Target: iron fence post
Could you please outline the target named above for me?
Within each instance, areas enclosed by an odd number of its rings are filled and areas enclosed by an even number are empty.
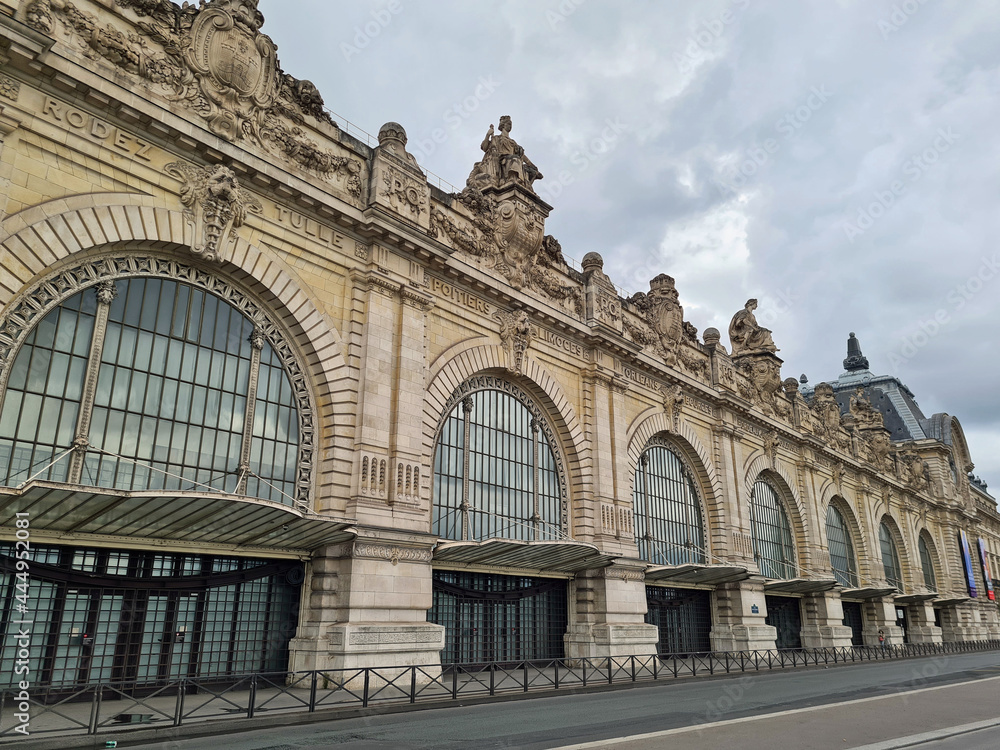
[[[185,689],[185,679],[182,678],[178,684],[177,697],[175,705],[175,709],[173,725],[176,727],[181,725],[183,720],[183,709]]]
[[[409,701],[411,704],[415,703],[416,687],[416,667],[414,666],[410,668],[411,672],[410,688],[410,692]]]
[[[528,692],[528,683],[529,679],[528,672],[528,661],[524,661],[522,666],[523,674],[523,692]]]
[[[559,672],[560,660],[556,659],[554,662],[554,689],[559,689]]]
[[[363,704],[363,708],[367,708],[369,703],[370,668],[366,667],[364,669],[363,692],[362,700]]]
[[[257,675],[256,673],[251,676],[247,714],[247,718],[253,718],[255,713],[255,706],[257,683]]]
[[[490,664],[489,668],[488,666],[490,676],[489,685],[489,696],[495,696],[495,669],[493,664]]]
[[[92,704],[90,720],[88,728],[88,734],[96,734],[98,729],[99,723],[100,708],[102,699],[102,689],[100,685],[95,688]]]
[[[630,655],[631,679],[632,683],[636,681],[636,675],[635,654]]]
[[[457,701],[458,693],[458,670],[456,666],[452,670],[452,699]]]

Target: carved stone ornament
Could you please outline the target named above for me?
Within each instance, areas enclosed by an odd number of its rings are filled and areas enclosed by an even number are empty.
[[[233,142],[249,140],[281,155],[301,168],[326,179],[338,176],[347,192],[360,200],[362,162],[323,149],[306,137],[302,127],[306,114],[337,127],[322,107],[322,99],[313,84],[293,78],[280,70],[273,41],[260,31],[263,21],[255,0],[210,0],[199,5],[184,3],[182,7],[161,0],[114,0],[119,7],[133,10],[139,20],[126,30],[79,9],[70,0],[35,0],[24,14],[27,24],[46,34],[54,34],[60,26],[68,39],[74,40],[92,60],[103,60],[159,89],[161,95],[202,116],[213,133]]]
[[[833,467],[833,482],[838,490],[842,490],[843,482],[846,473],[844,465],[838,461]]]
[[[20,90],[20,85],[16,80],[5,75],[0,75],[0,96],[16,102],[18,98]]]
[[[745,357],[738,361],[737,366],[746,379],[746,385],[740,383],[740,390],[742,395],[758,406],[768,415],[784,415],[783,410],[777,403],[776,397],[781,388],[780,365],[780,360],[769,355]]]
[[[891,467],[891,463],[889,457],[891,450],[891,442],[890,433],[884,429],[870,431],[869,437],[869,446],[872,458],[872,462],[879,471],[888,471]]]
[[[235,238],[233,230],[243,225],[248,211],[259,213],[264,209],[255,197],[242,190],[233,172],[225,166],[201,167],[173,161],[164,168],[167,173],[182,181],[180,197],[195,238],[191,248],[193,253],[210,261],[217,261]]]
[[[455,196],[457,203],[470,213],[468,222],[457,211],[449,215],[435,207],[431,208],[429,234],[435,238],[446,239],[454,248],[485,261],[487,267],[496,271],[517,289],[528,288],[541,294],[579,316],[583,316],[583,291],[579,283],[566,283],[570,270],[564,259],[558,242],[552,236],[543,236],[545,215],[541,207],[514,189],[501,193],[494,191],[483,192],[475,186],[468,186]]]
[[[500,336],[501,342],[508,354],[511,371],[521,375],[524,355],[535,336],[535,331],[531,325],[527,313],[523,311],[515,312],[500,311],[493,316],[500,322]]]
[[[764,435],[764,442],[763,449],[772,469],[775,469],[777,464],[777,453],[780,442],[777,432],[772,430],[768,432]]]
[[[927,464],[922,458],[912,451],[905,451],[900,455],[901,477],[909,486],[918,491],[925,489],[929,484],[929,469]]]
[[[588,319],[592,319],[619,332],[622,330],[622,305],[615,286],[611,280],[603,270],[604,261],[600,254],[595,252],[588,252],[584,257],[581,263],[586,287]]]
[[[418,219],[427,208],[427,199],[423,187],[414,180],[404,175],[401,170],[390,167],[382,171],[382,180],[383,184],[379,189],[381,196],[387,199],[392,209],[404,215],[408,214],[413,218]]]
[[[684,333],[683,326],[683,309],[679,304],[679,296],[672,277],[665,274],[661,274],[650,281],[650,291],[647,299],[649,304],[646,313],[646,318],[658,338],[660,352],[668,366],[676,362],[676,352]]]
[[[746,302],[744,309],[736,313],[732,318],[729,330],[732,348],[732,356],[736,356],[745,353],[769,352],[774,353],[778,351],[772,339],[770,330],[762,327],[757,322],[753,312],[757,307],[757,299],[751,299]]]
[[[258,139],[265,111],[274,104],[278,92],[279,78],[276,46],[267,36],[260,33],[264,18],[257,9],[257,0],[224,0],[207,4],[195,18],[184,53],[184,57],[209,108],[206,119],[211,130],[227,140],[239,140],[243,135],[254,134]]]
[[[882,428],[884,425],[884,419],[882,414],[874,408],[871,402],[866,396],[862,387],[858,387],[855,393],[850,400],[850,413],[854,418],[856,426],[860,429]]]
[[[664,410],[667,417],[668,423],[674,433],[678,433],[681,410],[685,400],[682,388],[678,385],[673,386],[666,386],[662,389]]]
[[[813,400],[811,407],[819,423],[818,434],[827,438],[833,440],[840,431],[840,407],[835,398],[833,388],[829,383],[820,383],[815,387]]]

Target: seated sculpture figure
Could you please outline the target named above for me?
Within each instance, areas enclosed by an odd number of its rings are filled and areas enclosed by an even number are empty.
[[[757,307],[757,299],[749,299],[742,310],[738,312],[733,316],[729,329],[733,357],[742,353],[765,352],[773,353],[778,351],[773,341],[770,330],[761,326],[757,322],[753,312]]]
[[[510,116],[504,115],[499,120],[499,134],[495,133],[492,123],[481,145],[485,157],[475,165],[466,184],[481,189],[488,187],[499,187],[511,182],[515,182],[533,190],[532,185],[534,181],[543,177],[539,170],[525,154],[523,148],[509,135],[512,123]]]

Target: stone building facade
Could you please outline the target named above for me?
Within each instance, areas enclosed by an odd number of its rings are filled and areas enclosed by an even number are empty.
[[[0,0],[0,533],[6,621],[19,595],[15,570],[18,530],[30,530],[33,585],[25,595],[39,627],[32,646],[41,682],[55,686],[113,679],[137,681],[264,670],[341,668],[873,643],[1000,639],[1000,622],[987,571],[1000,569],[1000,515],[984,487],[966,478],[973,464],[957,418],[935,414],[919,434],[893,435],[872,380],[852,396],[833,383],[809,388],[783,377],[774,340],[755,320],[753,299],[733,317],[728,348],[715,328],[699,333],[684,317],[673,278],[661,273],[643,293],[622,297],[592,252],[574,269],[543,225],[551,209],[532,187],[543,176],[512,135],[509,117],[490,127],[464,190],[449,194],[431,184],[407,148],[404,128],[390,122],[367,144],[333,122],[314,86],[283,72],[254,0],[212,0],[196,8],[158,0]]]

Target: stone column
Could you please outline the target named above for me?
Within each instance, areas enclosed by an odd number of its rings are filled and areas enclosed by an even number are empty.
[[[976,602],[971,601],[942,608],[942,637],[945,642],[961,642],[986,640],[990,637],[988,628],[981,620],[979,608]]]
[[[907,609],[909,637],[911,643],[942,643],[942,628],[935,625],[934,609],[929,602],[923,602],[910,605]]]
[[[389,677],[407,667],[415,665],[425,666],[426,674],[417,674],[417,682],[425,682],[440,673],[440,652],[444,645],[444,627],[425,621],[432,601],[431,537],[387,531],[377,539],[361,539],[327,550],[313,562],[302,625],[290,645],[290,671],[309,669],[349,670],[366,667],[379,667]]]
[[[843,625],[843,608],[839,594],[835,592],[824,592],[805,596],[802,601],[803,623],[801,633],[802,647],[807,648],[830,648],[851,647],[852,629],[848,626]]]
[[[578,573],[571,589],[575,612],[564,639],[566,657],[570,659],[614,657],[654,654],[658,635],[656,626],[643,622],[647,607],[644,580],[645,563],[637,561],[620,562],[610,567]]]
[[[756,650],[775,649],[777,629],[765,623],[766,611],[763,579],[751,578],[744,581],[719,585],[715,592],[716,608],[716,620],[711,632],[712,650],[725,651]]]
[[[864,620],[864,627],[862,634],[864,644],[868,646],[879,646],[879,630],[883,631],[885,639],[885,645],[899,645],[903,643],[903,629],[897,626],[894,600],[890,597],[867,599],[863,604]]]

